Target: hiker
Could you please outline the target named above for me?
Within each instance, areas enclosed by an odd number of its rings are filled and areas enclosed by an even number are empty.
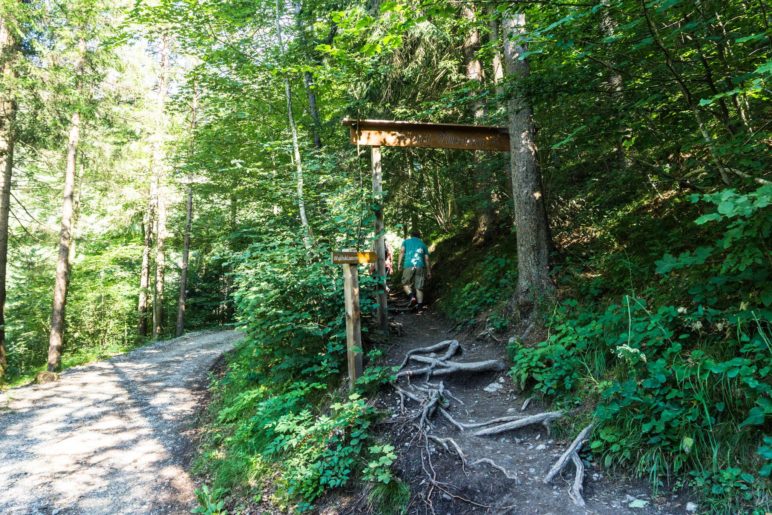
[[[420,231],[413,231],[410,238],[404,240],[400,249],[400,254],[397,263],[397,267],[402,266],[403,270],[402,279],[403,289],[410,299],[409,306],[411,307],[415,305],[421,310],[424,306],[424,287],[426,279],[431,279],[431,272],[428,248],[421,239]],[[415,293],[412,292],[415,287]]]

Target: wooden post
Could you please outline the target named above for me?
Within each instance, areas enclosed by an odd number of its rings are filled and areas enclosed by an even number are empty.
[[[343,264],[344,282],[344,287],[346,322],[347,356],[349,379],[349,388],[353,390],[357,379],[361,376],[363,367],[362,358],[361,326],[358,275],[357,264]]]
[[[377,259],[376,272],[379,278],[380,286],[378,293],[378,324],[384,334],[388,334],[388,312],[386,286],[385,249],[384,226],[383,208],[382,203],[383,199],[382,180],[381,153],[380,146],[372,146],[371,150],[373,194],[375,206],[375,232],[376,236],[375,247]]]

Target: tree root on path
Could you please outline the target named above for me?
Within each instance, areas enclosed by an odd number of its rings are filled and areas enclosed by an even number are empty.
[[[549,431],[549,423],[554,420],[562,416],[562,412],[557,411],[555,412],[546,412],[524,417],[513,417],[513,420],[502,424],[480,430],[474,433],[475,436],[484,436],[496,434],[524,427],[535,424],[541,424]]]
[[[448,390],[443,382],[433,383],[428,380],[434,376],[446,376],[456,373],[502,371],[507,367],[502,360],[490,360],[471,362],[450,361],[462,350],[458,340],[446,340],[430,346],[414,349],[406,354],[391,385],[400,397],[399,409],[401,413],[406,413],[405,402],[409,400],[419,404],[418,409],[410,413],[416,431],[414,437],[423,443],[421,447],[421,462],[428,486],[424,499],[429,512],[435,513],[432,498],[438,491],[469,504],[488,509],[493,507],[454,494],[449,491],[450,485],[438,481],[432,461],[432,452],[437,450],[428,444],[432,441],[448,453],[459,458],[463,468],[487,465],[499,471],[508,479],[520,484],[517,474],[507,469],[488,458],[482,458],[470,463],[468,456],[456,440],[430,434],[433,417],[440,416],[461,432],[475,429],[473,436],[484,436],[495,435],[533,425],[541,424],[549,431],[551,422],[563,416],[561,411],[545,412],[527,416],[523,415],[504,416],[481,422],[464,423],[455,419],[448,410],[452,400],[460,404],[464,403]],[[566,465],[570,459],[576,467],[576,475],[569,494],[577,506],[584,506],[583,493],[584,466],[577,452],[586,440],[592,428],[591,424],[581,432],[544,478],[544,483],[549,483]],[[410,383],[411,378],[424,376],[423,382]],[[407,378],[407,384],[401,387],[397,382],[403,378]],[[521,411],[525,410],[530,402],[531,397],[524,402]],[[415,368],[407,368],[412,364]]]
[[[484,458],[476,461],[471,465],[474,466],[480,464],[487,464],[503,473],[507,479],[514,480],[516,484],[520,484],[519,480],[515,474],[508,471],[503,467],[497,464],[492,460],[488,458]]]
[[[575,504],[580,507],[584,507],[585,503],[582,496],[583,490],[584,466],[578,453],[582,446],[587,440],[594,425],[590,424],[581,431],[565,451],[551,468],[543,480],[546,485],[566,467],[570,459],[574,465],[576,472],[570,495]]]
[[[456,373],[473,372],[502,371],[507,367],[502,360],[490,360],[474,362],[449,361],[461,348],[457,340],[446,340],[431,346],[415,349],[408,352],[398,370],[397,378],[426,375],[427,379],[436,376],[450,375]],[[427,365],[419,368],[403,370],[412,361]],[[426,356],[420,354],[430,354],[442,351],[445,350],[444,354],[438,357]]]

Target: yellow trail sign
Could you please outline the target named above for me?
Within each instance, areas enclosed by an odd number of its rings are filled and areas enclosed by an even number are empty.
[[[377,258],[375,252],[369,251],[362,252],[354,251],[341,251],[332,253],[332,260],[333,264],[367,264],[376,262]]]

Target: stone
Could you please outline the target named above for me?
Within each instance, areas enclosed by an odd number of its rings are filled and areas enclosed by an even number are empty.
[[[484,388],[484,391],[489,393],[493,393],[497,392],[503,388],[503,387],[500,383],[496,382],[490,384]]]
[[[686,511],[690,513],[696,512],[698,508],[697,504],[693,502],[688,502],[685,507]]]
[[[537,451],[542,451],[546,449],[548,447],[544,444],[540,444],[534,449]]]

